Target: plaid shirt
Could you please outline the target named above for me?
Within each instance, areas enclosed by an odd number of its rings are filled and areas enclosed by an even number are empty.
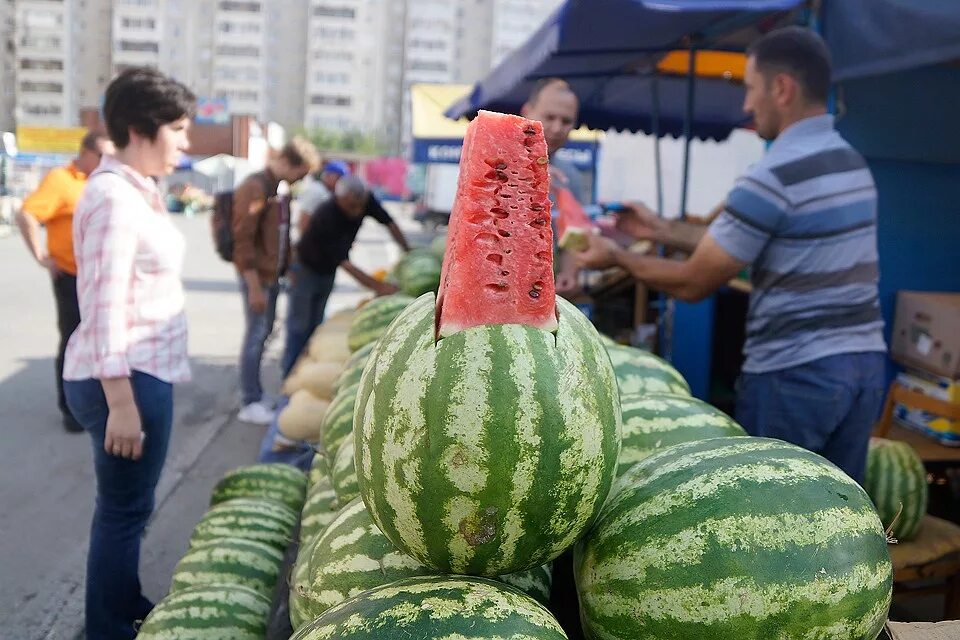
[[[183,238],[170,219],[156,184],[110,156],[105,156],[97,170],[93,173],[75,211],[73,226],[74,245],[78,266],[77,290],[81,314],[81,323],[69,340],[64,367],[64,380],[103,379],[129,377],[133,369],[170,383],[189,380],[190,374],[187,352],[187,331],[181,275],[185,247]]]

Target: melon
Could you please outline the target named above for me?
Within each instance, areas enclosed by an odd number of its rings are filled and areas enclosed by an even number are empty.
[[[436,292],[439,286],[442,260],[430,251],[425,249],[416,249],[406,253],[398,264],[395,273],[398,285],[402,293],[412,297],[417,297],[429,291]]]
[[[278,501],[297,514],[302,507],[306,496],[307,475],[295,467],[280,463],[266,463],[249,465],[237,468],[225,474],[213,489],[210,504],[212,506],[234,498],[262,498]]]
[[[647,351],[623,345],[607,345],[607,350],[613,364],[621,394],[652,393],[666,393],[690,395],[690,386],[683,377],[670,363]]]
[[[903,541],[909,540],[917,535],[927,510],[928,494],[927,472],[921,459],[914,449],[907,443],[881,438],[870,438],[864,486],[876,507],[882,523],[896,539]]]
[[[137,640],[209,640],[216,638],[235,640],[261,640],[266,636],[271,600],[255,590],[235,584],[206,584],[172,593],[158,603],[147,617],[136,636]]]
[[[278,426],[280,433],[290,440],[310,442],[318,442],[320,438],[321,427],[331,402],[316,397],[309,391],[302,389],[292,395],[287,405],[282,409],[278,418]]]
[[[353,433],[350,433],[338,447],[331,470],[331,480],[338,500],[342,505],[359,496],[359,488],[354,459],[355,454]]]
[[[311,488],[301,514],[299,537],[301,546],[308,544],[330,524],[342,504],[337,498],[330,478],[326,475]]]
[[[190,548],[174,569],[170,590],[171,594],[190,587],[211,584],[236,584],[248,587],[267,597],[271,597],[279,576],[284,554],[280,549],[261,542],[240,538],[218,538]]]
[[[399,313],[414,299],[401,293],[377,298],[364,305],[357,313],[351,324],[347,339],[349,350],[354,353],[368,344],[375,342]]]
[[[557,233],[559,237],[558,246],[562,249],[567,249],[575,251],[582,251],[588,248],[589,244],[588,236],[599,232],[598,228],[586,213],[582,206],[570,190],[564,187],[554,186],[553,188],[558,214],[556,218]]]
[[[297,522],[297,513],[286,506],[273,500],[265,499],[236,498],[218,504],[210,509],[195,526],[190,541],[190,546],[198,546],[205,543],[226,538],[241,538],[263,543],[278,549],[284,549],[288,546]]]
[[[321,433],[323,448],[331,467],[336,457],[337,451],[342,442],[352,433],[354,417],[355,405],[359,384],[341,389],[331,403],[324,420]]]

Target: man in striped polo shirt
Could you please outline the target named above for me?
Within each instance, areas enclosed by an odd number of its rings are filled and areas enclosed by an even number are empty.
[[[620,228],[637,236],[693,251],[688,260],[680,262],[630,254],[605,238],[592,238],[590,249],[578,255],[581,265],[595,267],[620,265],[651,286],[685,301],[699,301],[714,292],[748,265],[752,265],[752,291],[746,326],[745,362],[738,388],[736,419],[753,435],[783,439],[824,455],[858,481],[863,480],[868,439],[885,394],[883,322],[878,303],[878,262],[876,228],[877,196],[872,176],[863,158],[837,133],[826,106],[830,82],[829,53],[821,38],[809,30],[793,27],[770,33],[756,42],[747,54],[745,111],[753,115],[759,136],[772,142],[765,156],[742,177],[728,195],[724,210],[708,228],[661,220],[641,206],[631,208],[617,221]]]

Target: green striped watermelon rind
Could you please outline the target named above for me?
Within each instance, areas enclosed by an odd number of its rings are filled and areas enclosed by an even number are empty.
[[[288,611],[291,625],[295,632],[313,620],[309,613],[306,594],[308,593],[310,564],[309,566],[310,546],[301,543],[289,579]]]
[[[190,548],[175,567],[170,589],[171,593],[206,584],[236,584],[254,589],[266,597],[270,597],[276,585],[283,559],[283,552],[275,547],[261,542],[239,538],[219,538]]]
[[[667,447],[691,441],[720,437],[744,436],[748,435],[744,429],[726,414],[709,404],[687,395],[661,393],[657,394],[620,394],[623,419],[623,443],[618,463],[618,476],[623,474],[634,464]]]
[[[302,507],[305,499],[308,479],[306,474],[291,465],[276,463],[246,465],[228,472],[213,489],[210,505],[214,506],[222,502],[236,498],[264,498],[276,500],[298,513]]]
[[[359,496],[359,488],[354,459],[354,437],[352,431],[343,441],[338,448],[331,471],[331,479],[338,501],[344,505]]]
[[[195,527],[189,545],[194,546],[217,539],[231,537],[239,537],[265,543],[279,549],[287,548],[296,525],[298,514],[283,504],[269,499],[236,498],[216,505],[209,510]]]
[[[396,546],[418,560],[442,572],[494,576],[542,566],[571,546],[593,521],[611,486],[620,445],[621,417],[615,377],[609,359],[593,327],[580,311],[562,299],[556,300],[561,322],[556,334],[519,325],[480,325],[435,342],[435,296],[426,293],[400,315],[377,345],[364,371],[354,417],[357,469],[361,492],[374,520]],[[491,434],[496,434],[503,445],[490,449]]]
[[[209,640],[213,638],[229,638],[233,640],[261,640],[266,636],[271,600],[249,588],[228,584],[211,584],[182,590],[165,598],[155,606],[142,625],[137,636],[137,640]]]
[[[611,358],[618,382],[621,395],[637,393],[671,393],[690,396],[691,392],[689,385],[683,377],[669,362],[647,351],[623,345],[607,345],[606,348]]]
[[[506,585],[482,578],[459,576],[425,576],[405,579],[363,592],[333,607],[294,635],[290,640],[316,640],[336,638],[355,640],[382,640],[388,638],[445,638],[461,640],[499,639],[524,640],[567,640],[559,624],[545,608],[528,596]]]
[[[880,438],[871,438],[868,452],[865,487],[877,510],[882,523],[898,541],[908,541],[918,534],[928,507],[929,491],[925,466],[916,451],[907,443]]]
[[[338,449],[345,439],[352,433],[355,404],[359,387],[359,383],[352,386],[340,389],[328,408],[321,430],[321,438],[325,454],[327,456],[331,471]]]
[[[589,637],[619,639],[666,637],[729,640],[776,637],[873,640],[885,623],[892,593],[892,569],[883,528],[865,492],[842,471],[816,454],[777,440],[737,437],[705,440],[670,447],[636,465],[619,479],[594,528],[575,548],[575,568],[583,623]]]
[[[306,546],[332,522],[340,508],[341,504],[337,497],[329,476],[324,476],[312,489],[301,513],[300,526],[300,546]]]
[[[347,336],[348,346],[351,352],[356,352],[364,346],[377,340],[397,315],[413,301],[414,299],[401,293],[377,298],[371,301],[358,311],[353,320]]]

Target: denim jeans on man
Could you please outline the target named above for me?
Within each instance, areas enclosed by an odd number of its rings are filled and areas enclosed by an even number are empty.
[[[86,589],[86,640],[126,640],[136,637],[135,624],[146,617],[153,604],[143,596],[138,575],[141,539],[154,508],[155,490],[166,456],[173,417],[173,386],[142,372],[134,371],[130,379],[145,438],[141,460],[134,461],[107,454],[104,449],[108,406],[99,380],[65,381],[65,392],[70,411],[92,437],[97,487],[97,492],[87,564]]]
[[[249,303],[249,291],[245,281],[241,276],[240,281],[246,327],[240,357],[240,380],[242,405],[258,402],[263,398],[263,390],[261,380],[261,363],[266,342],[272,332],[276,313],[276,307],[279,290],[279,284],[264,286],[267,301],[266,310],[262,313],[255,313],[251,311]]]
[[[296,264],[291,267],[291,284],[289,289],[286,325],[286,340],[282,364],[283,378],[287,377],[317,326],[323,322],[327,302],[334,285],[335,274],[320,274],[304,265]]]
[[[822,455],[859,482],[863,483],[869,437],[880,412],[885,392],[885,355],[879,351],[828,356],[811,362],[781,370],[759,374],[743,373],[738,383],[736,418],[750,435],[781,439]]]

